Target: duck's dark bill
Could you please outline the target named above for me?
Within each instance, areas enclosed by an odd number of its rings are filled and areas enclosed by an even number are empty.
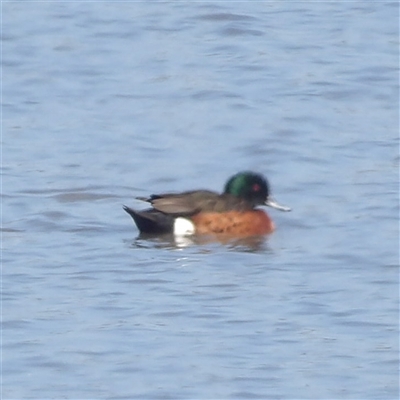
[[[266,205],[281,211],[291,211],[291,208],[289,207],[283,206],[276,202],[273,198],[269,196],[266,201],[265,203]]]

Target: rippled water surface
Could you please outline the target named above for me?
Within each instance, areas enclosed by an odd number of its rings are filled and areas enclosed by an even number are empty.
[[[2,2],[2,113],[2,212],[2,398],[7,399],[134,399],[397,399],[399,395],[399,186],[398,2],[26,2]],[[122,206],[142,207],[133,197],[157,192],[204,188],[220,191],[229,176],[246,168],[268,175],[275,198],[293,208],[292,213],[269,212],[279,229],[271,236],[244,241],[228,242],[141,237]]]

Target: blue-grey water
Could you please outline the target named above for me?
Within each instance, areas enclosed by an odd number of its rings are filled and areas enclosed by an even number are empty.
[[[398,399],[399,393],[399,8],[398,1],[286,2],[276,1],[208,2],[33,2],[2,2],[2,399]],[[266,174],[278,201],[293,208],[292,213],[269,212],[278,227],[274,235],[257,240],[225,243],[138,237],[138,231],[121,206],[142,207],[133,197],[159,192],[205,188],[220,191],[229,176],[245,168]]]

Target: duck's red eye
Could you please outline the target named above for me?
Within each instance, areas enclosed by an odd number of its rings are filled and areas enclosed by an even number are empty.
[[[253,185],[252,187],[254,192],[256,192],[260,191],[261,188],[259,184],[253,184]]]

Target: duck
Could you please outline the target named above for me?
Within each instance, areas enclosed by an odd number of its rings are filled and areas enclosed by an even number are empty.
[[[137,197],[136,199],[149,203],[151,207],[144,210],[136,210],[124,205],[123,209],[130,215],[141,233],[158,235],[171,233],[177,236],[202,235],[221,235],[237,237],[244,237],[269,234],[276,229],[274,222],[266,212],[258,207],[263,206],[268,206],[281,211],[291,211],[291,208],[281,205],[274,200],[270,193],[270,187],[266,178],[260,174],[250,171],[244,171],[236,174],[228,179],[222,193],[206,190],[194,190],[177,193],[154,194],[147,197]]]

